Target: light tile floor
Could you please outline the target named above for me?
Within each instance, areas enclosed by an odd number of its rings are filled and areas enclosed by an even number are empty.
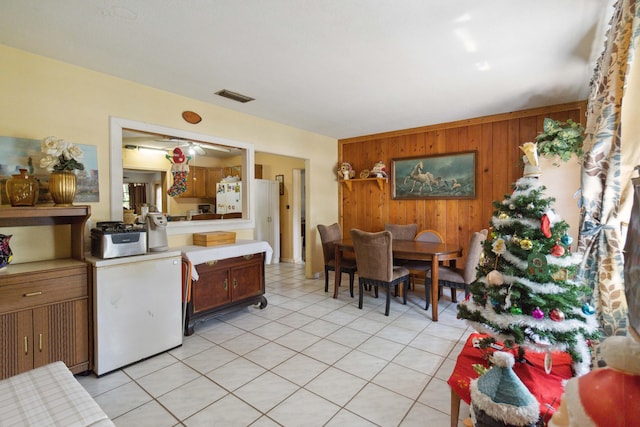
[[[446,427],[450,425],[450,389],[446,382],[454,366],[456,358],[471,330],[464,321],[456,319],[456,304],[452,303],[446,290],[439,303],[439,322],[431,322],[431,310],[424,311],[423,286],[409,292],[407,305],[393,297],[389,317],[384,316],[384,293],[376,300],[370,291],[365,294],[363,310],[358,309],[357,284],[353,300],[349,295],[346,276],[338,299],[332,299],[332,292],[324,293],[324,279],[305,279],[304,265],[282,263],[266,266],[266,295],[269,305],[262,310],[253,306],[197,324],[193,336],[185,337],[182,346],[98,378],[93,375],[76,377],[118,426],[306,426],[411,426]],[[461,402],[460,420],[469,415],[468,406]]]

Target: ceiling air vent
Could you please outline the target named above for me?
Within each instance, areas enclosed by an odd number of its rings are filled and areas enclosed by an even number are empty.
[[[235,101],[243,103],[249,102],[254,100],[254,98],[231,91],[224,89],[215,93],[215,94]]]

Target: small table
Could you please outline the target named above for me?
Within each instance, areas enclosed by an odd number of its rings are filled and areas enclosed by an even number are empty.
[[[552,352],[552,369],[548,375],[544,369],[544,354],[526,350],[525,355],[526,363],[516,362],[513,368],[515,373],[538,401],[540,405],[540,415],[552,414],[558,407],[560,403],[560,398],[564,390],[563,382],[572,377],[572,359],[567,353],[559,352]],[[461,398],[469,405],[471,401],[470,392],[470,380],[480,377],[473,368],[473,364],[481,364],[488,368],[487,355],[496,351],[492,349],[482,349],[473,346],[473,340],[487,337],[487,335],[474,333],[470,335],[457,359],[455,367],[448,381],[451,391],[451,427],[456,427],[458,423],[459,408]],[[500,351],[508,351],[515,354],[518,350],[504,349]]]
[[[458,245],[445,243],[438,243],[409,240],[393,240],[392,245],[393,254],[395,258],[399,258],[413,260],[423,260],[432,262],[431,272],[432,282],[431,290],[432,318],[433,321],[438,321],[438,266],[440,261],[453,260],[462,256],[462,250]],[[335,243],[335,271],[340,273],[340,264],[343,251],[354,251],[353,242],[349,239],[344,239]],[[336,273],[334,283],[334,292],[333,299],[337,298],[342,274]]]

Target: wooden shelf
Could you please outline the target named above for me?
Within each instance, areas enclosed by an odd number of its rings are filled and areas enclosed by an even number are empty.
[[[345,184],[349,191],[352,191],[352,183],[355,182],[376,181],[377,181],[378,186],[381,191],[383,190],[383,183],[387,182],[389,180],[386,178],[352,178],[354,179],[345,180],[341,180],[342,183]]]
[[[70,241],[72,258],[79,260],[84,260],[84,230],[85,224],[91,213],[90,207],[82,205],[66,206],[60,207],[48,206],[24,207],[4,207],[0,208],[0,227],[37,226],[64,225],[70,225],[71,229],[71,236]]]
[[[71,258],[55,259],[9,265],[0,275],[0,326],[0,340],[3,344],[3,356],[0,362],[0,378],[8,377],[61,359],[75,375],[90,369],[91,361],[89,346],[92,327],[90,320],[92,303],[89,288],[88,264],[84,263],[84,227],[90,215],[90,206],[63,206],[41,205],[34,207],[0,207],[0,227],[51,226],[69,226]]]

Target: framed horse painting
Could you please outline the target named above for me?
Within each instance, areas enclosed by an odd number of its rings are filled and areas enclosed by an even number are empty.
[[[474,199],[476,195],[476,183],[477,179],[476,164],[477,151],[462,152],[438,155],[406,158],[392,159],[391,164],[391,183],[393,199]]]

